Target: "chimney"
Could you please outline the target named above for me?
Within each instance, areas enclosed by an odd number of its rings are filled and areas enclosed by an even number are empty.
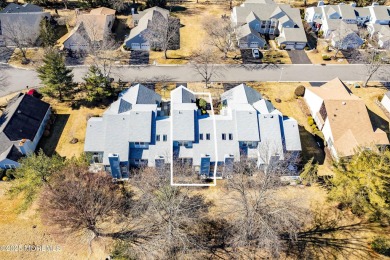
[[[353,7],[356,7],[356,2],[352,2],[349,4]]]
[[[134,8],[131,8],[131,13],[133,16],[135,12]]]
[[[374,2],[373,1],[372,6],[378,6],[379,5],[378,2]]]
[[[324,6],[324,2],[323,1],[319,1],[317,5],[317,7]]]

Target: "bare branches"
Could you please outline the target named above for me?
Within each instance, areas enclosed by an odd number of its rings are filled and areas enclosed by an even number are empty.
[[[160,49],[164,52],[164,56],[167,60],[167,51],[170,49],[175,49],[179,48],[180,44],[180,35],[179,31],[180,27],[180,20],[174,17],[170,17],[165,18],[161,13],[155,12],[153,18],[150,22],[146,31],[142,33],[142,37],[148,41],[152,49]]]
[[[20,52],[23,58],[22,63],[28,63],[27,54],[27,48],[34,45],[38,37],[39,36],[31,32],[31,28],[26,23],[26,22],[20,19],[18,21],[17,19],[12,21],[8,20],[2,21],[2,31],[5,42],[7,46],[13,46],[17,48]]]
[[[241,162],[236,163],[234,169],[234,174],[231,178],[227,180],[226,187],[228,191],[226,199],[228,211],[226,212],[230,217],[233,228],[232,237],[230,242],[233,247],[239,250],[240,254],[246,254],[246,257],[253,258],[259,257],[262,254],[278,257],[284,246],[281,237],[285,236],[292,241],[296,240],[296,235],[301,228],[308,212],[299,207],[296,199],[285,198],[281,198],[279,189],[281,188],[280,175],[276,172],[266,172],[257,170],[255,164],[249,160],[241,160]],[[248,175],[248,172],[252,172],[253,176]]]
[[[107,173],[89,173],[86,168],[81,166],[71,165],[54,176],[49,186],[45,190],[41,198],[41,204],[45,221],[49,222],[71,232],[88,231],[92,232],[96,236],[100,236],[105,235],[104,231],[103,224],[111,222],[121,215],[122,210],[126,204],[125,197],[117,189],[116,185],[112,182],[112,178]]]
[[[235,33],[236,29],[232,22],[227,18],[220,18],[220,19],[210,16],[203,20],[202,25],[209,37],[207,43],[215,47],[224,54],[224,58],[226,59],[229,52],[236,50],[235,37]]]
[[[208,88],[208,85],[210,81],[213,77],[218,77],[220,74],[219,67],[215,64],[216,57],[212,49],[211,48],[203,47],[194,52],[191,59],[192,61],[192,65],[194,69],[203,79],[205,83],[205,88]]]
[[[145,169],[135,176],[134,184],[140,192],[140,198],[137,203],[142,204],[145,210],[142,217],[147,225],[146,229],[151,239],[143,244],[143,246],[138,248],[140,254],[148,257],[153,256],[159,258],[161,257],[171,259],[187,251],[192,248],[196,248],[199,246],[193,234],[193,229],[208,210],[209,204],[206,203],[204,197],[200,195],[191,195],[190,189],[170,185],[169,171],[156,171],[152,169]]]

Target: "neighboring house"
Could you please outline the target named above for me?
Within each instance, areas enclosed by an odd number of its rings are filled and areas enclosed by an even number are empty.
[[[164,21],[168,22],[169,16],[169,11],[165,9],[158,7],[152,7],[132,16],[133,18],[133,22],[135,26],[130,32],[129,36],[125,40],[125,46],[130,49],[135,50],[150,50],[151,44],[142,36],[150,29],[150,25],[153,20]]]
[[[238,26],[237,33],[237,40],[240,48],[251,48],[264,47],[266,41],[259,36],[268,37],[275,40],[279,46],[283,44],[286,49],[302,49],[307,45],[307,40],[304,28],[301,19],[299,9],[293,8],[285,4],[277,4],[271,0],[248,0],[239,6],[233,8],[231,16],[232,23],[236,26]]]
[[[389,91],[385,93],[381,101],[381,105],[388,111],[389,114],[390,112],[390,91]]]
[[[17,161],[25,155],[33,153],[45,129],[45,125],[50,117],[51,110],[50,105],[36,98],[26,94],[19,94],[8,102],[7,106],[0,118],[0,168],[5,169],[10,169],[18,167],[19,165]]]
[[[390,47],[390,27],[388,26],[384,26],[382,25],[377,34],[378,46],[381,48],[385,49],[389,49]]]
[[[91,10],[89,14],[78,14],[78,11],[76,11],[77,18],[76,25],[69,33],[64,36],[59,40],[62,44],[62,48],[74,51],[83,51],[87,50],[91,43],[96,42],[102,42],[106,37],[110,37],[111,32],[115,19],[115,10],[104,7]]]
[[[380,31],[382,27],[387,27],[390,23],[390,8],[387,6],[381,6],[374,2],[371,6],[363,7],[356,7],[355,2],[349,5],[342,3],[335,5],[325,5],[323,1],[319,1],[317,7],[310,7],[305,10],[305,21],[312,26],[312,28],[316,31],[322,30],[324,38],[329,38],[333,39],[335,31],[339,30],[341,26],[348,29],[351,32],[348,34],[352,35],[351,30],[357,34],[352,37],[357,39],[358,29],[366,27],[371,36]],[[381,45],[385,45],[384,44],[377,42]],[[383,38],[382,42],[386,40]]]
[[[88,120],[84,151],[92,154],[94,166],[100,166],[111,173],[114,178],[123,178],[128,177],[130,167],[146,166],[153,167],[164,167],[173,161],[186,162],[193,166],[195,172],[209,177],[215,164],[220,166],[216,176],[223,177],[231,168],[233,161],[238,161],[243,157],[251,158],[259,165],[266,165],[287,158],[297,158],[301,150],[301,146],[298,125],[294,119],[285,117],[268,101],[262,98],[261,94],[246,85],[242,84],[222,94],[221,98],[223,107],[219,115],[202,115],[196,104],[197,95],[181,85],[171,92],[170,111],[161,107],[161,96],[139,84],[130,88],[100,117],[94,117]]]
[[[364,40],[359,37],[357,33],[352,30],[349,25],[342,21],[339,21],[340,25],[339,26],[336,30],[332,31],[330,37],[332,46],[342,50],[355,49],[360,47],[364,42]]]
[[[373,129],[366,106],[363,100],[353,94],[341,80],[337,78],[319,87],[307,87],[305,91],[304,98],[309,108],[310,112],[316,123],[318,128],[322,131],[327,145],[333,156],[337,159],[341,157],[350,157],[360,148],[370,148],[374,145],[389,145],[389,141],[385,132],[380,129]]]
[[[17,42],[16,43],[15,37],[19,42],[23,42],[23,44],[34,45],[38,38],[40,29],[39,25],[41,20],[45,17],[50,18],[50,14],[48,12],[44,12],[42,8],[36,5],[30,4],[19,5],[14,3],[9,3],[0,13],[0,46],[15,46]]]

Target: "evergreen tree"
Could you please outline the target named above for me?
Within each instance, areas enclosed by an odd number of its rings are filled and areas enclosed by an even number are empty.
[[[37,154],[33,154],[24,158],[19,162],[20,166],[11,172],[11,174],[15,179],[11,188],[8,193],[12,196],[15,196],[21,194],[23,194],[24,201],[21,207],[22,210],[27,209],[35,199],[40,191],[42,186],[48,183],[52,175],[62,168],[64,165],[64,160],[60,156],[56,155],[52,157],[47,157],[41,149]]]
[[[355,214],[362,214],[367,213],[373,216],[385,216],[390,217],[390,151],[362,150],[356,153],[351,159],[347,160],[342,158],[335,165],[335,176],[329,181],[332,186],[329,194],[329,198],[339,202],[343,205],[352,209]]]
[[[58,98],[62,101],[64,96],[70,96],[74,84],[72,70],[67,68],[65,65],[65,61],[63,55],[56,50],[51,48],[47,50],[43,59],[44,64],[37,68],[38,76],[42,82],[48,89],[49,92],[55,96],[58,92]]]
[[[86,98],[89,102],[100,101],[104,98],[111,95],[111,87],[110,82],[108,78],[104,76],[100,69],[97,66],[94,65],[90,66],[89,70],[85,77],[83,78],[85,82],[85,89],[87,92],[87,98]]]
[[[56,44],[57,36],[53,26],[50,21],[47,17],[43,17],[40,23],[40,29],[39,33],[40,33],[39,37],[42,41],[42,45],[45,47],[51,47],[55,45]]]

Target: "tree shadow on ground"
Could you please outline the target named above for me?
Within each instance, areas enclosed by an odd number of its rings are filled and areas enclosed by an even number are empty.
[[[296,241],[292,242],[287,233],[281,237],[287,241],[287,247],[286,254],[293,255],[298,259],[348,259],[352,258],[361,259],[372,259],[375,254],[367,244],[367,233],[375,231],[378,225],[374,223],[368,223],[353,221],[342,212],[335,208],[319,208],[313,212],[313,219],[308,229],[297,234]]]
[[[55,150],[66,125],[67,122],[70,116],[69,114],[57,114],[54,123],[51,128],[50,131],[50,135],[48,136],[43,136],[38,144],[38,148],[40,148],[36,150],[42,149],[46,155],[51,156],[55,153]]]
[[[314,156],[314,160],[320,164],[323,164],[325,160],[324,144],[323,140],[319,137],[312,134],[306,130],[303,126],[299,126],[299,130],[301,142],[302,150],[302,163],[304,164]]]
[[[381,117],[369,109],[367,109],[368,111],[369,117],[373,126],[374,130],[379,129],[383,130],[387,135],[390,140],[390,127],[389,122],[385,119]]]

